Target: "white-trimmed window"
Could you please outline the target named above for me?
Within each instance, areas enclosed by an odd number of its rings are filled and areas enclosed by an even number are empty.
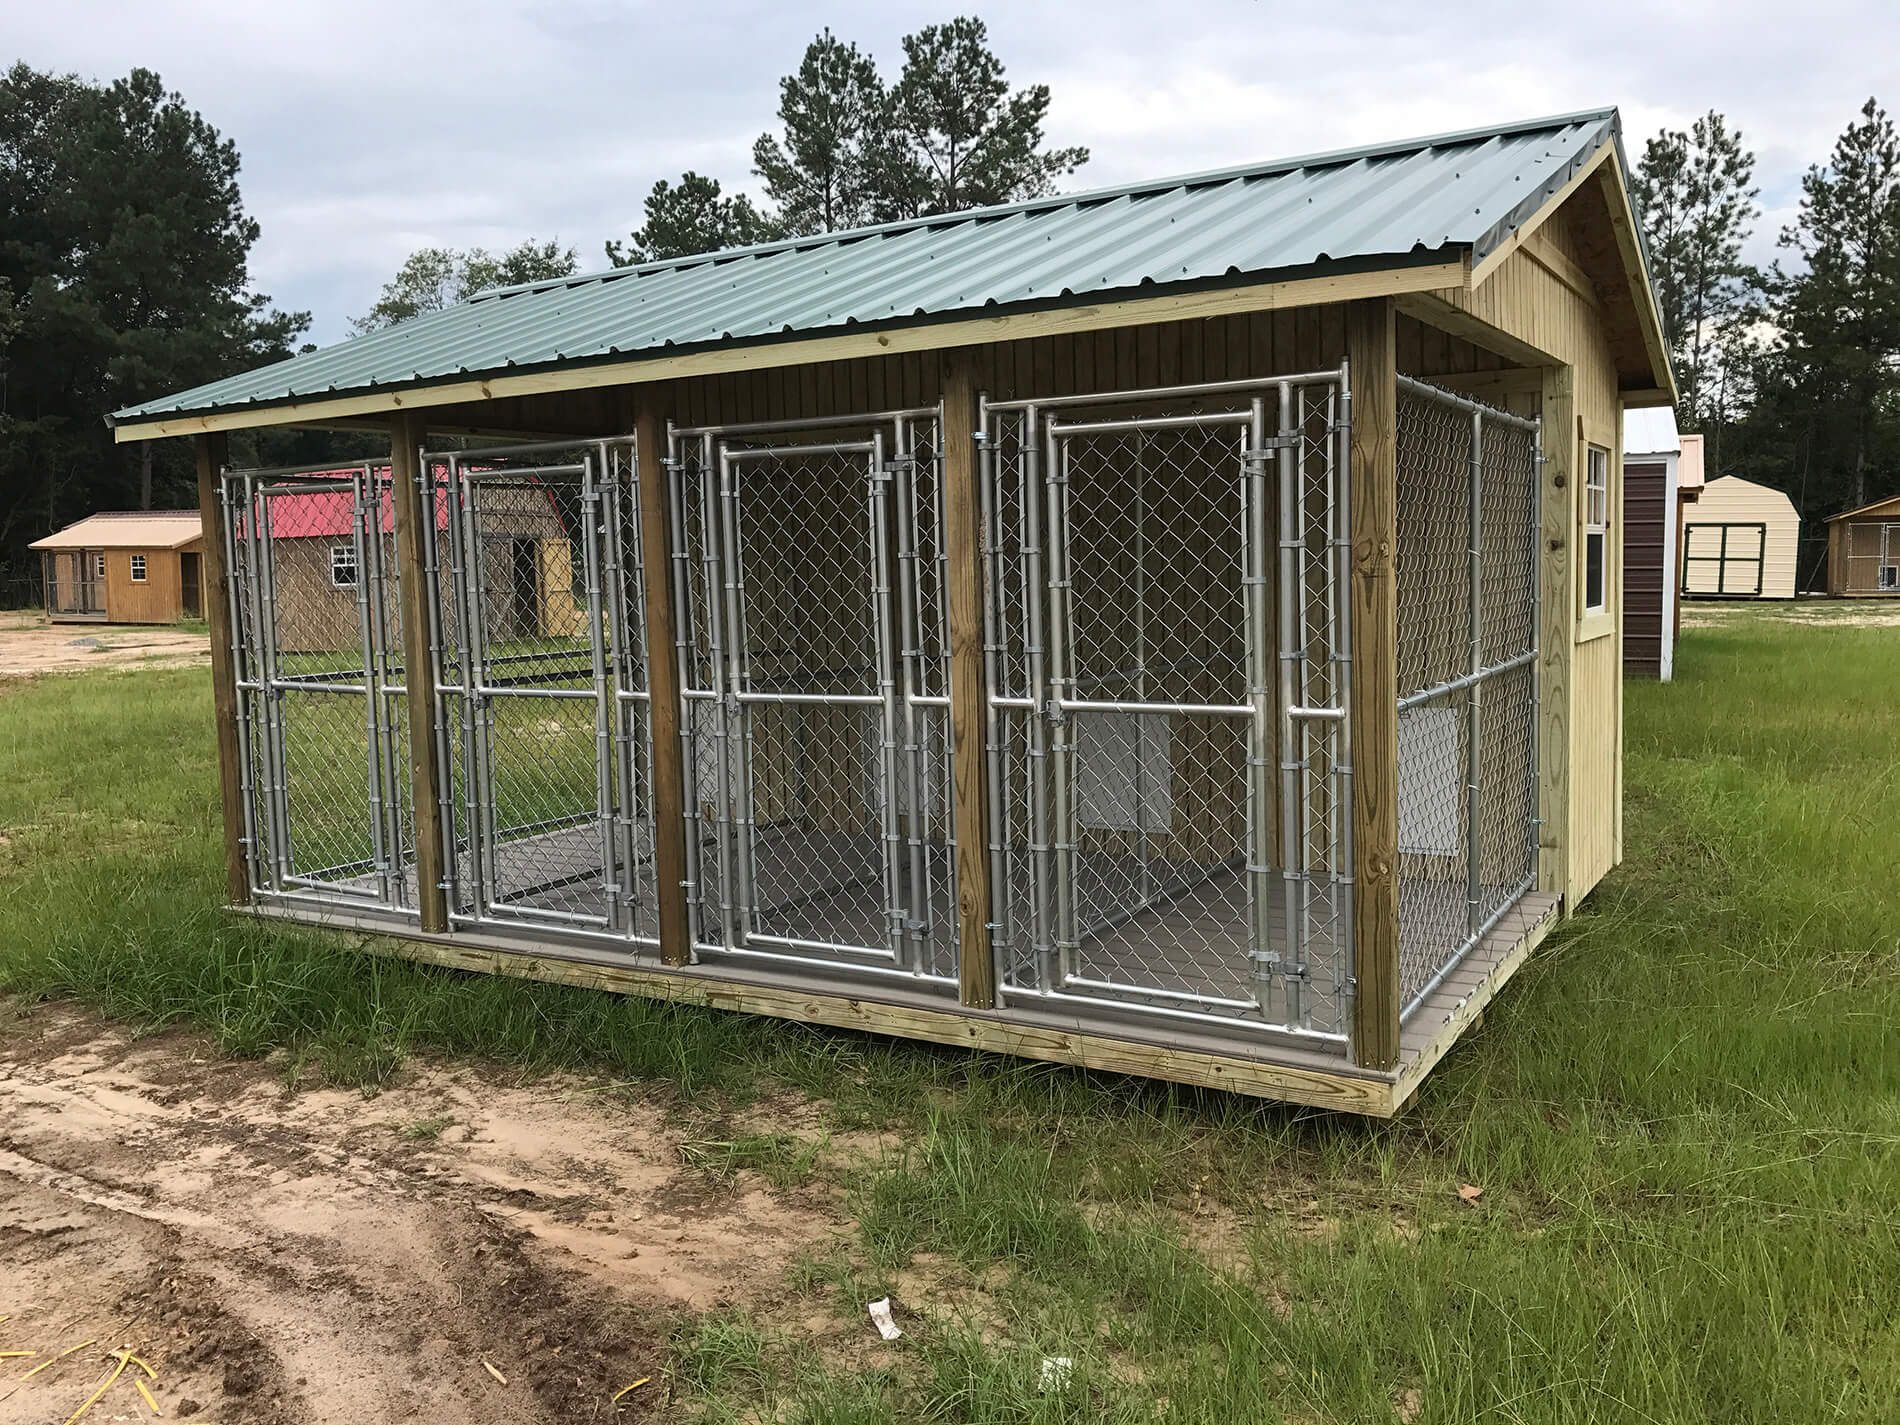
[[[330,548],[330,573],[333,586],[337,588],[355,588],[358,581],[358,569],[354,544],[334,544]]]
[[[1590,445],[1587,449],[1582,515],[1583,527],[1583,566],[1581,577],[1585,615],[1606,611],[1608,597],[1607,538],[1609,519],[1609,451]]]
[[[93,579],[103,581],[106,577],[106,554],[102,551],[96,551],[93,556]]]
[[[147,577],[147,557],[143,554],[131,554],[130,559],[130,576],[131,582],[145,582]]]

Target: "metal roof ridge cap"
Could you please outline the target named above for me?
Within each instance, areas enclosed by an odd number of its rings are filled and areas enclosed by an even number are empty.
[[[1588,121],[1619,121],[1619,109],[1610,106],[1493,125],[1279,158],[1043,197],[795,237],[543,280],[470,294],[464,304],[564,286],[577,286],[640,275],[774,255],[883,235],[893,236],[921,229],[991,220],[1156,193],[1171,189],[1271,176],[1308,167],[1335,166],[1421,150],[1568,127]]]

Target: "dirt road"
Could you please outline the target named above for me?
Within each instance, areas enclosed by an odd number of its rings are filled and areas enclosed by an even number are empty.
[[[103,1352],[130,1345],[157,1374],[147,1382],[171,1419],[263,1422],[558,1422],[674,1419],[663,1368],[669,1335],[695,1312],[782,1296],[781,1275],[796,1256],[847,1227],[824,1188],[772,1189],[747,1173],[727,1182],[682,1167],[681,1134],[662,1108],[559,1079],[528,1085],[465,1068],[415,1067],[383,1092],[286,1089],[283,1064],[220,1061],[187,1034],[136,1040],[89,1015],[56,1007],[21,1014],[0,1003],[0,1351],[37,1353],[0,1359],[0,1425],[66,1420],[111,1368]],[[86,1419],[135,1419],[141,1405],[127,1373]],[[97,1342],[22,1382],[24,1371],[89,1338]],[[646,1375],[653,1380],[612,1406],[614,1392]]]
[[[204,633],[170,626],[50,624],[36,612],[0,612],[0,678],[51,672],[66,672],[131,664],[166,666],[209,665],[208,639]]]

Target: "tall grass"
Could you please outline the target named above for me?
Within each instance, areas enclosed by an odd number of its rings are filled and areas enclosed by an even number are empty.
[[[289,1046],[338,1079],[374,1081],[417,1047],[579,1069],[717,1100],[789,1083],[820,1099],[833,1126],[879,1125],[897,1146],[839,1172],[857,1245],[789,1281],[786,1313],[730,1314],[681,1332],[672,1379],[689,1414],[793,1421],[1782,1421],[1894,1419],[1900,1381],[1900,887],[1890,830],[1900,794],[1900,630],[1794,625],[1747,617],[1684,638],[1676,684],[1627,689],[1625,863],[1548,944],[1395,1123],[1376,1125],[1183,1089],[340,954],[333,939],[220,918],[207,702],[200,673],[93,674],[0,689],[0,986],[26,998],[69,995],[137,1023],[192,1022],[241,1054]],[[862,1329],[865,1297],[894,1291],[909,1334],[870,1365],[836,1362],[795,1326],[825,1302]],[[1074,1362],[1052,1385],[1044,1357]]]

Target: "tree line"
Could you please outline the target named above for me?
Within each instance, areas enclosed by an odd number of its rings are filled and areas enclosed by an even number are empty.
[[[289,356],[309,328],[309,313],[283,311],[254,289],[247,263],[259,229],[242,205],[237,148],[146,69],[104,85],[19,64],[0,75],[0,570],[29,571],[28,541],[96,509],[188,505],[196,498],[190,453],[179,441],[115,447],[101,417],[114,408]],[[1744,261],[1761,215],[1753,151],[1720,112],[1649,138],[1632,178],[1666,335],[1680,381],[1682,428],[1706,433],[1710,474],[1739,474],[1789,492],[1808,521],[1900,491],[1900,142],[1887,112],[1871,98],[1802,181],[1799,214],[1778,236],[1782,258],[1761,268]],[[652,185],[638,229],[602,247],[613,264],[647,261],[1041,196],[1088,161],[1086,149],[1046,145],[1047,86],[1012,87],[980,19],[961,17],[906,35],[895,71],[826,29],[779,84],[778,129],[758,136],[750,152],[762,202],[693,171]],[[490,288],[575,274],[580,252],[558,241],[529,240],[504,253],[429,247],[411,255],[354,328],[370,332]],[[347,435],[267,430],[237,437],[233,458],[286,464],[358,453]]]
[[[1703,433],[1709,475],[1740,475],[1789,493],[1801,513],[1810,554],[1802,560],[1802,587],[1813,585],[1825,544],[1824,517],[1900,492],[1900,140],[1885,109],[1871,97],[1840,134],[1825,161],[1811,165],[1802,177],[1798,213],[1776,238],[1782,256],[1764,268],[1743,260],[1760,216],[1754,152],[1721,113],[1710,111],[1686,129],[1664,129],[1646,142],[1631,185],[1648,241],[1655,291],[1679,386],[1678,423],[1686,431]]]

